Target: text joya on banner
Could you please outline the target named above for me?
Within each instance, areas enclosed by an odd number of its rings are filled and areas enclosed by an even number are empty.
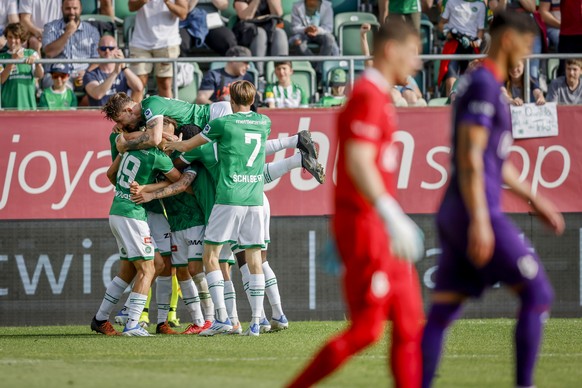
[[[0,219],[84,219],[107,218],[114,190],[104,175],[111,162],[108,139],[112,125],[98,111],[72,112],[38,112],[34,114],[17,112],[1,112],[0,119]],[[409,108],[399,111],[399,131],[394,135],[399,152],[398,188],[401,202],[408,213],[427,214],[435,212],[449,176],[448,163],[450,148],[450,108]],[[337,143],[335,128],[337,110],[321,109],[263,111],[273,119],[271,138],[288,136],[302,129],[309,129],[315,141],[319,144],[320,162],[326,167],[327,183],[321,186],[305,172],[298,170],[265,186],[271,200],[272,214],[276,216],[331,215],[333,207],[331,195],[335,178]],[[534,190],[551,196],[561,210],[567,212],[581,212],[582,204],[578,201],[582,176],[582,139],[576,128],[582,120],[582,110],[578,107],[558,107],[560,136],[516,141],[511,149],[511,158],[521,172],[521,178],[532,181]],[[527,207],[508,195],[504,202],[505,210],[511,212],[527,212]],[[269,157],[268,161],[281,159],[292,154],[294,150],[286,150]]]

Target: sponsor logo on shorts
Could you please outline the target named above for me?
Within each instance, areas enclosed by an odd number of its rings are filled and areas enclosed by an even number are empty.
[[[164,238],[167,239],[171,238],[171,233],[164,233]]]
[[[151,237],[144,237],[144,243],[147,244],[151,244],[152,242],[152,241]]]
[[[121,250],[120,250],[122,255],[127,255],[127,252],[126,251],[122,246]]]
[[[519,258],[517,264],[519,270],[522,276],[527,279],[534,279],[537,275],[539,271],[539,266],[535,258],[531,255],[527,255]]]
[[[386,273],[380,271],[376,271],[372,277],[371,286],[371,290],[374,295],[378,298],[382,298],[386,296],[389,292],[390,288],[389,282]]]
[[[171,247],[171,251],[173,252],[177,252],[178,251],[178,247],[176,245],[172,245]]]
[[[187,240],[187,245],[190,246],[194,246],[192,245],[196,246],[204,244],[202,240]]]

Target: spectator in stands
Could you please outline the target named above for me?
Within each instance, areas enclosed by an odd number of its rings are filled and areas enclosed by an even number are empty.
[[[561,15],[560,32],[558,50],[559,53],[582,53],[582,0],[561,0],[560,9]],[[558,73],[560,75],[564,75],[564,61],[561,61]]]
[[[134,31],[130,44],[130,58],[175,58],[179,57],[181,39],[179,31],[179,21],[185,19],[188,14],[188,0],[129,0],[129,11],[137,11]],[[147,85],[148,76],[155,67],[155,72],[158,94],[163,97],[172,98],[172,83],[173,71],[171,63],[156,63],[154,67],[149,63],[139,63],[131,66],[132,71],[139,76],[143,85]]]
[[[307,94],[301,87],[292,81],[291,77],[293,73],[292,63],[288,61],[283,62],[275,62],[275,74],[278,82],[267,86],[264,93],[264,101],[269,108],[292,108],[307,107],[308,103],[309,103]]]
[[[457,91],[457,87],[459,83],[459,79],[457,79],[453,85],[450,93],[448,96],[446,103],[447,105],[452,104],[456,97]],[[483,59],[476,59],[472,61],[469,64],[465,73],[466,74],[472,71],[482,64],[483,63]]]
[[[237,45],[236,38],[232,30],[226,27],[221,17],[220,11],[228,8],[229,0],[189,0],[189,13],[187,19],[180,23],[180,33],[182,38],[181,49],[182,56],[187,56],[192,47],[200,48],[204,45],[211,49],[223,57],[229,49]]]
[[[40,97],[39,108],[43,108],[49,110],[67,110],[77,106],[77,98],[74,92],[67,85],[72,69],[71,65],[67,64],[53,64],[49,71],[53,81],[52,86],[46,89],[44,89]]]
[[[539,12],[542,19],[546,25],[547,29],[547,35],[550,45],[554,47],[557,50],[559,42],[559,38],[561,21],[560,6],[561,0],[540,0],[539,7]]]
[[[327,95],[323,97],[320,101],[320,105],[324,107],[341,106],[346,102],[346,97],[345,92],[347,81],[347,75],[345,70],[338,68],[333,70],[330,79],[331,95]]]
[[[15,23],[19,22],[19,18],[17,10],[17,0],[0,0],[0,52],[4,52],[8,49],[6,45],[6,40],[3,34],[3,32],[6,26],[11,23]]]
[[[139,102],[142,100],[144,87],[138,76],[128,67],[123,63],[102,63],[95,69],[84,74],[84,80],[85,90],[89,98],[89,106],[104,106],[111,96],[119,92],[124,92],[132,97],[134,101]],[[98,50],[99,57],[109,59],[119,59],[124,58],[123,52],[117,47],[116,39],[111,36],[105,35],[100,39]]]
[[[242,62],[236,61],[234,62],[228,62],[224,68],[212,70],[208,71],[203,78],[196,99],[196,104],[207,104],[220,101],[230,101],[230,95],[229,93],[230,85],[236,81],[245,80],[252,82],[254,81],[251,76],[247,73],[249,66],[249,62]],[[234,46],[226,52],[226,57],[252,57],[251,51],[248,48],[240,46]]]
[[[100,3],[100,14],[106,15],[111,17],[113,20],[115,17],[115,12],[113,4],[113,0],[100,0],[99,5]],[[118,0],[116,1],[120,1],[122,0]]]
[[[509,71],[509,78],[503,90],[509,101],[512,105],[519,106],[523,105],[525,100],[524,73],[524,64],[522,60],[517,66]],[[538,84],[532,79],[530,79],[530,101],[534,102],[538,105],[543,105],[546,101],[542,92]]]
[[[378,0],[379,14],[379,19],[381,23],[392,18],[401,20],[414,26],[414,27],[420,34],[421,10],[421,2],[418,0]]]
[[[509,11],[525,13],[530,15],[535,20],[539,28],[540,26],[539,21],[533,17],[536,10],[536,0],[489,0],[489,7],[495,12],[493,13],[502,11],[506,9]],[[540,28],[535,38],[532,50],[532,54],[540,54],[544,46],[544,43],[542,39],[542,31]],[[539,60],[532,60],[529,61],[530,73],[531,77],[535,82],[539,82]]]
[[[25,110],[36,109],[35,82],[35,78],[42,78],[44,71],[42,65],[33,63],[39,58],[37,51],[30,49],[26,49],[22,46],[27,40],[28,34],[20,23],[12,23],[7,25],[4,31],[4,35],[7,41],[8,50],[4,53],[0,54],[0,61],[3,59],[24,59],[23,63],[0,65],[1,97],[1,103],[3,108],[16,108],[20,110]]]
[[[365,23],[361,25],[360,30],[360,45],[362,53],[362,55],[369,57],[370,56],[369,43],[368,45],[367,35],[371,30],[371,25],[367,23]],[[367,60],[364,62],[365,68],[370,67],[373,65],[373,61],[370,59],[371,60]]]
[[[580,80],[582,65],[582,59],[571,59],[566,61],[566,76],[562,76],[554,79],[550,85],[547,96],[547,101],[565,105],[575,105],[582,104],[582,88]]]
[[[60,18],[62,16],[61,12],[62,0],[19,0],[19,8],[20,20],[24,27],[29,33],[28,48],[35,49],[40,55],[43,39],[43,33],[46,24]]]
[[[51,58],[82,59],[98,58],[97,52],[97,48],[99,40],[99,33],[96,28],[87,22],[79,20],[82,10],[81,4],[79,0],[62,0],[62,18],[53,21],[45,25],[42,41],[46,57]],[[82,90],[84,72],[91,67],[86,63],[73,63],[73,71],[71,75],[74,80],[75,89]],[[43,88],[49,87],[52,83],[52,78],[48,77],[43,84]],[[96,67],[96,65],[92,65],[91,69]]]
[[[478,54],[479,50],[484,34],[484,28],[486,17],[486,5],[481,1],[453,0],[448,0],[444,8],[439,25],[439,29],[444,33],[447,39],[443,49],[443,54]],[[444,81],[445,95],[449,95],[453,85],[458,78],[466,71],[469,61],[455,61],[443,60],[440,65],[438,81],[439,86],[443,85]]]
[[[310,43],[314,43],[319,45],[319,55],[326,56],[335,56],[339,55],[339,49],[333,33],[334,16],[331,2],[324,0],[306,0],[299,1],[293,5],[292,14],[292,27],[293,35],[290,40],[291,46],[296,47],[301,55],[314,55],[307,45]],[[318,62],[318,69],[322,62]]]
[[[245,46],[250,48],[253,56],[260,57],[266,57],[268,52],[271,56],[287,56],[289,51],[288,38],[284,29],[280,18],[283,14],[283,10],[281,0],[234,0],[234,7],[239,20],[233,29],[239,45]],[[258,62],[256,65],[260,75],[263,76],[264,70],[264,62]]]
[[[409,75],[407,84],[403,86],[399,85],[395,86],[395,88],[400,94],[404,102],[400,101],[398,106],[421,107],[427,106],[426,100],[422,97],[422,93],[415,79]]]

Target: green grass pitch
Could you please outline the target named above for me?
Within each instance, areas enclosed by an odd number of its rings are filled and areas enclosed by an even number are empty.
[[[89,332],[89,326],[30,327],[0,327],[0,386],[6,388],[21,387],[176,387],[221,385],[231,387],[279,387],[291,378],[305,363],[322,342],[345,327],[345,322],[291,322],[289,331],[262,335],[257,338],[226,336],[203,338],[192,336],[157,336],[148,338],[107,337]],[[512,338],[514,320],[460,320],[450,332],[436,387],[511,387],[513,383],[513,353]],[[582,387],[582,319],[551,319],[547,325],[536,376],[537,387]],[[337,373],[323,383],[324,387],[370,387],[387,386],[389,381],[385,358],[387,342],[386,336],[375,346],[358,355]]]

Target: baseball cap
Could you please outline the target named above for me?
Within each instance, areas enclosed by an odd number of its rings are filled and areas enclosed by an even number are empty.
[[[56,64],[51,65],[49,72],[51,73],[55,73],[70,74],[72,70],[71,65],[69,64],[58,63]]]
[[[337,68],[332,71],[330,79],[331,86],[342,86],[346,85],[347,81],[347,76],[346,71],[340,68]]]

